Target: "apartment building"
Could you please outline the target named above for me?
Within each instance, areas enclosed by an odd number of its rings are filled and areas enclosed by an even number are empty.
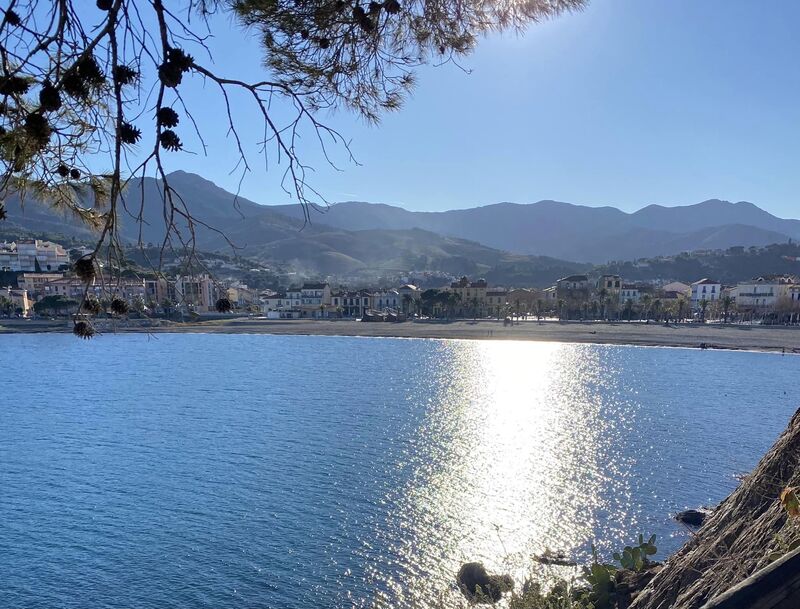
[[[43,272],[56,271],[68,268],[70,264],[70,258],[68,252],[59,244],[47,241],[33,239],[7,243],[7,242],[0,243],[0,270],[19,272]]]
[[[701,302],[705,300],[709,303],[719,300],[721,298],[722,286],[720,282],[708,278],[704,278],[691,284],[691,304],[693,311],[701,308]]]
[[[797,284],[797,279],[790,276],[772,276],[758,277],[746,282],[741,282],[735,286],[731,292],[737,307],[741,311],[763,311],[773,309],[783,301],[790,301],[793,294],[792,287]]]

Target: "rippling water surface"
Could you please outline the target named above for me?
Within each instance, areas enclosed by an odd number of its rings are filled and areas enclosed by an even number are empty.
[[[87,344],[62,335],[0,336],[0,607],[263,607],[293,609],[361,607],[428,607],[435,596],[452,594],[452,576],[464,560],[478,560],[521,578],[531,567],[530,556],[547,548],[582,557],[593,539],[607,553],[641,532],[658,534],[660,555],[678,548],[687,535],[669,519],[676,509],[718,502],[736,485],[735,475],[751,468],[781,430],[800,401],[797,379],[800,358],[767,354],[539,343],[217,335],[105,336]]]

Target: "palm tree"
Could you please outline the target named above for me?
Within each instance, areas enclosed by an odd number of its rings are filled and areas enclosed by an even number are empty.
[[[411,312],[411,308],[413,304],[413,298],[408,294],[404,294],[402,298],[402,302],[403,310],[404,314],[409,315]]]
[[[660,299],[655,299],[652,304],[653,315],[656,321],[660,321],[660,316],[661,312],[662,302]]]
[[[427,289],[420,295],[419,306],[420,312],[424,315],[432,315],[433,311],[433,305],[437,302],[439,295],[439,291],[435,289]]]
[[[705,323],[706,316],[706,312],[709,302],[706,298],[704,298],[700,301],[701,315],[701,321]]]
[[[652,301],[652,296],[649,294],[644,294],[641,298],[642,307],[645,315],[646,320],[649,321],[650,317],[650,308]]]
[[[686,301],[684,297],[679,297],[677,305],[678,307],[677,311],[678,313],[678,320],[682,322],[685,318]]]
[[[625,302],[624,307],[624,311],[627,315],[627,318],[629,322],[631,321],[631,317],[633,312],[633,302],[631,298],[628,298]]]
[[[602,319],[606,320],[606,306],[608,294],[608,290],[605,288],[601,288],[598,292],[598,297],[599,295],[602,314],[601,315]]]
[[[445,302],[444,302],[446,309],[448,318],[455,316],[455,311],[458,305],[461,303],[462,299],[460,294],[453,292],[448,292],[445,296]]]
[[[4,296],[0,296],[0,311],[10,316],[10,314],[13,309],[13,302],[8,298]]]
[[[565,301],[564,299],[559,299],[557,303],[558,311],[557,310],[559,320],[563,320]]]
[[[722,299],[721,303],[723,315],[723,323],[726,324],[728,323],[728,317],[729,311],[733,302],[733,300],[730,295],[725,295]]]

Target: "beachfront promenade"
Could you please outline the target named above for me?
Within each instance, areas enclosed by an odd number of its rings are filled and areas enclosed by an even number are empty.
[[[498,340],[528,340],[562,342],[687,347],[698,348],[704,345],[708,348],[800,352],[800,326],[786,326],[691,324],[674,324],[634,322],[570,322],[525,320],[507,326],[497,320],[411,321],[396,323],[372,323],[344,320],[272,320],[261,318],[234,317],[226,319],[185,323],[168,322],[157,320],[144,326],[134,321],[123,323],[117,322],[114,327],[98,319],[99,332],[154,332],[244,333],[286,335],[311,335]],[[0,320],[0,333],[37,332],[71,332],[65,320],[53,321]]]

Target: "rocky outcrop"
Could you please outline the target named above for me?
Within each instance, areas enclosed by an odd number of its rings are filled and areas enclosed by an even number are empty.
[[[513,589],[514,583],[509,575],[489,575],[482,563],[471,562],[463,564],[457,575],[457,582],[461,591],[468,600],[480,603],[493,603],[499,601],[504,593]]]
[[[675,516],[676,520],[685,524],[696,527],[700,526],[711,513],[711,511],[706,509],[689,509],[677,513]]]
[[[775,548],[775,536],[780,534],[786,523],[787,515],[779,500],[780,493],[785,487],[800,485],[800,409],[792,418],[787,428],[749,476],[740,485],[706,520],[695,536],[664,564],[663,568],[636,598],[630,609],[700,609],[703,604],[742,581],[768,563],[767,555]]]

